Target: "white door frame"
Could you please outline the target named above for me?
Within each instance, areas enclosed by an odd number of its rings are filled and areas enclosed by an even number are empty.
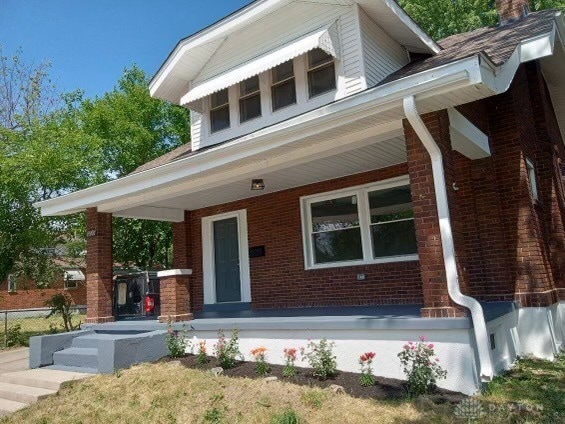
[[[231,218],[237,218],[238,231],[241,293],[241,303],[251,302],[250,272],[249,257],[248,238],[247,215],[246,209],[235,211],[217,215],[202,217],[202,245],[204,297],[204,304],[216,304],[215,264],[214,245],[213,222]]]

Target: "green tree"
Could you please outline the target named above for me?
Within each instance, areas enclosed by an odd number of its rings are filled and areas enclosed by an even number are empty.
[[[97,175],[97,183],[125,176],[143,164],[185,143],[190,142],[190,123],[188,110],[150,97],[148,87],[149,79],[142,69],[135,66],[125,70],[115,89],[100,98],[81,101],[81,118],[83,130],[88,136],[98,138],[102,154],[97,171],[93,170],[93,175]],[[153,267],[166,267],[171,265],[172,228],[170,224],[162,222],[114,218],[114,260],[126,266],[136,266],[145,269]]]
[[[437,41],[451,35],[469,31],[482,27],[495,25],[498,20],[495,0],[399,0],[399,3],[421,27]],[[535,0],[531,2],[533,11],[551,8],[559,9],[565,12],[565,0]]]

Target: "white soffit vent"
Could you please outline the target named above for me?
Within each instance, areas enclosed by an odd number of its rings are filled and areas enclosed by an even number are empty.
[[[308,52],[318,47],[339,60],[341,54],[337,26],[337,21],[333,23],[297,39],[281,47],[274,51],[256,58],[238,67],[205,82],[193,88],[181,98],[181,105],[186,105],[197,101],[215,92],[222,90],[275,67],[285,62]],[[190,105],[192,109],[201,110],[197,105]]]

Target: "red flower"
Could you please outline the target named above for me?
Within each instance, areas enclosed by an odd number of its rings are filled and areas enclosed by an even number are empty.
[[[367,352],[360,356],[360,361],[362,362],[366,362],[371,361],[375,358],[376,354],[375,352]]]

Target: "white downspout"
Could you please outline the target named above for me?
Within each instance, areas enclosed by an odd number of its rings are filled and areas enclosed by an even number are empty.
[[[418,113],[414,96],[408,96],[403,99],[403,104],[406,117],[431,157],[433,178],[440,228],[441,239],[446,272],[448,292],[451,299],[457,304],[470,309],[474,330],[480,365],[480,375],[482,381],[490,381],[493,376],[493,368],[490,354],[486,324],[481,305],[477,300],[462,293],[460,289],[456,264],[454,243],[449,213],[447,192],[441,151]]]

